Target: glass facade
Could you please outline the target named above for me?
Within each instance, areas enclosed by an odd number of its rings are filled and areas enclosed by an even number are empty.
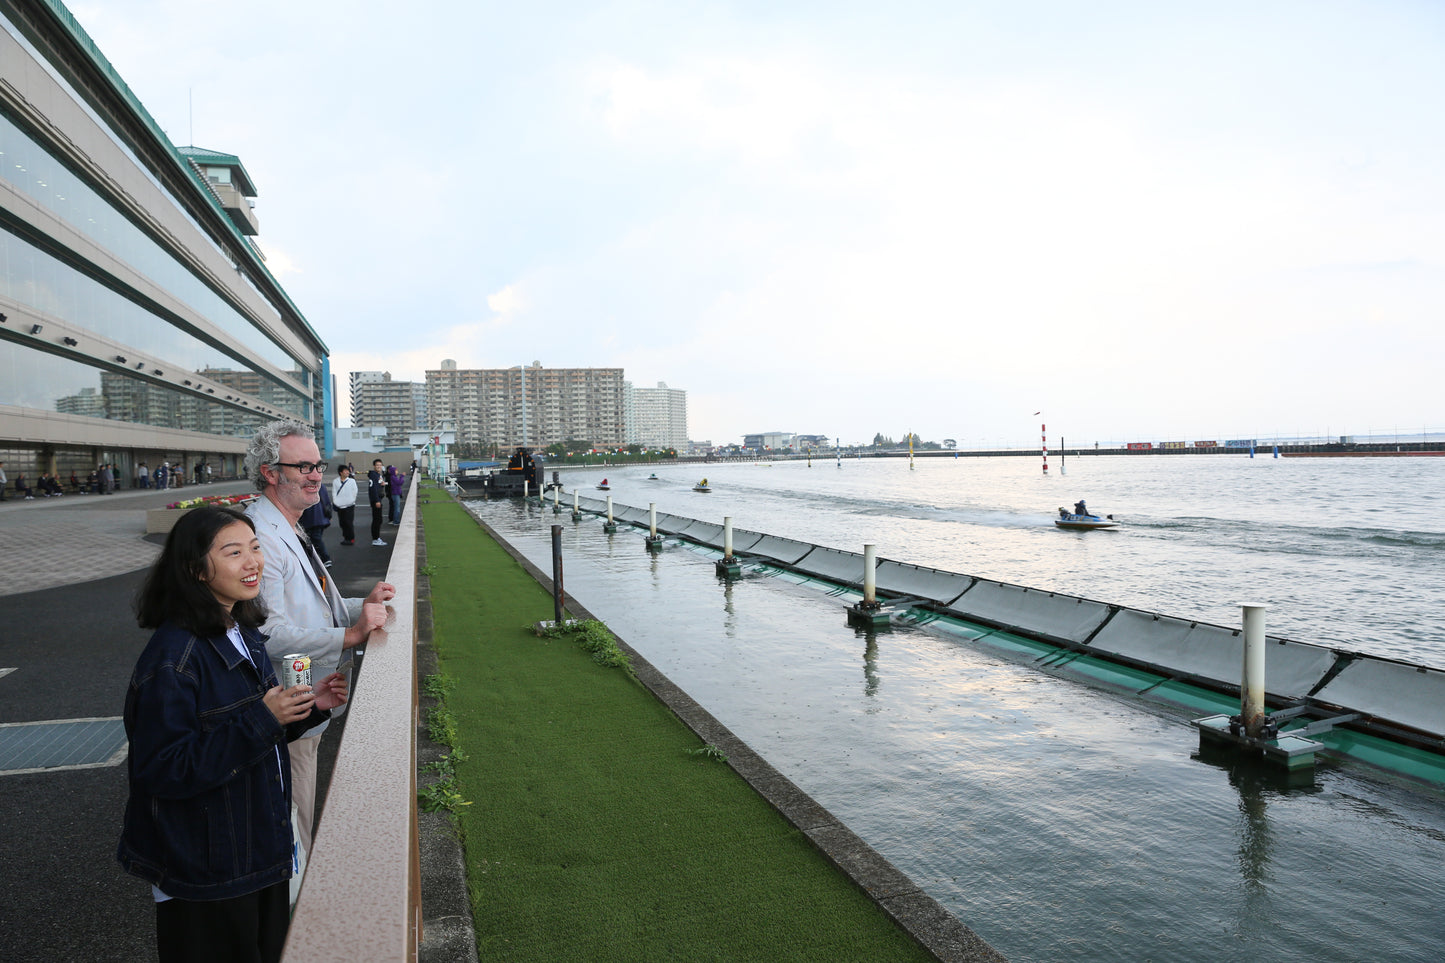
[[[249,439],[266,418],[195,393],[160,385],[121,372],[105,371],[76,361],[0,340],[0,378],[5,403],[25,408],[217,435]]]
[[[0,177],[195,310],[304,388],[309,385],[308,367],[259,331],[240,313],[25,133],[9,118],[0,112]]]
[[[268,374],[247,367],[215,347],[195,337],[18,236],[0,228],[0,294],[36,310],[65,320],[69,324],[162,360],[178,369],[200,374],[254,396],[305,421],[311,421],[311,401],[294,386],[279,382]],[[0,386],[0,403],[14,404],[7,389]]]

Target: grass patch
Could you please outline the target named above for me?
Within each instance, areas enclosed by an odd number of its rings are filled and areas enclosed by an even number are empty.
[[[461,795],[477,803],[460,809],[479,954],[487,960],[920,961],[932,959],[726,765],[697,765],[697,756],[714,759],[722,752],[705,745],[627,672],[610,671],[595,659],[611,632],[579,630],[596,652],[567,636],[538,639],[531,627],[552,616],[552,598],[453,502],[438,497],[423,508],[428,559],[435,567],[432,598],[435,640],[443,671],[456,682],[445,699],[455,725],[456,744],[472,760],[455,768]]]

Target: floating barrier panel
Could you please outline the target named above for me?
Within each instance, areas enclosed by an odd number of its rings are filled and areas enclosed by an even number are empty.
[[[796,564],[797,568],[810,574],[844,585],[862,586],[864,577],[864,559],[861,554],[820,547],[815,547]]]
[[[693,542],[713,548],[721,551],[724,543],[724,529],[722,525],[695,520],[692,524],[681,529],[676,533],[681,537]],[[734,535],[734,552],[743,550],[735,530]]]
[[[1313,695],[1318,700],[1349,708],[1439,736],[1445,736],[1445,673],[1438,670],[1367,658],[1362,658],[1346,666],[1336,677]],[[1266,680],[1271,679],[1267,668]]]
[[[659,532],[671,535],[679,535],[681,531],[695,523],[694,519],[674,515],[666,513],[657,513],[657,527]]]
[[[980,579],[947,608],[967,618],[980,619],[997,624],[1076,642],[1083,642],[1109,615],[1110,607],[1104,604],[1058,594]]]
[[[1090,648],[1159,667],[1171,674],[1193,676],[1238,688],[1243,659],[1243,637],[1237,630],[1124,608],[1090,641]],[[1266,636],[1266,691],[1287,698],[1303,698],[1333,666],[1335,655],[1327,648]]]
[[[735,539],[739,534],[754,535],[756,539],[746,551],[751,555],[758,555],[790,565],[794,564],[816,548],[813,544],[775,536],[741,530],[734,528]]]
[[[910,597],[924,598],[947,605],[968,590],[975,579],[969,576],[887,560],[877,562],[876,577],[878,588],[882,591]]]

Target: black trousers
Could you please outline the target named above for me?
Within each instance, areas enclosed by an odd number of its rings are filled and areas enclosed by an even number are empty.
[[[344,542],[355,542],[354,519],[355,505],[346,507],[339,507],[335,509]]]
[[[289,924],[289,881],[282,881],[257,892],[234,898],[214,901],[169,900],[156,904],[159,963],[276,963],[280,960]]]
[[[380,539],[382,525],[386,509],[386,502],[383,500],[379,502],[372,503],[371,535],[373,541]]]

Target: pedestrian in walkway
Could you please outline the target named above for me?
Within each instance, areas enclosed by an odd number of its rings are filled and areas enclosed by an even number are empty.
[[[151,883],[156,905],[156,935],[161,963],[223,960],[273,963],[280,959],[289,922],[289,882],[293,865],[287,743],[319,724],[347,700],[346,682],[335,672],[311,686],[280,687],[259,630],[266,612],[258,600],[265,560],[250,521],[234,510],[208,506],[186,513],[173,528],[137,599],[138,622],[155,631],[137,662],[124,704],[129,792],[117,857],[125,870]]]
[[[381,539],[381,529],[385,514],[386,486],[382,460],[378,458],[373,461],[372,469],[368,474],[368,498],[372,508],[371,534],[373,546],[384,546],[388,543]]]
[[[4,462],[0,460],[0,501],[6,501],[5,488],[7,482],[7,478],[4,469]]]
[[[338,470],[337,476],[332,483],[332,497],[334,510],[338,520],[342,537],[341,544],[345,546],[354,545],[355,536],[354,525],[354,515],[358,492],[357,484],[348,465],[342,465]]]
[[[342,598],[322,562],[296,527],[302,513],[317,501],[327,466],[321,459],[310,426],[292,420],[265,424],[250,442],[245,458],[246,468],[262,495],[247,506],[246,513],[253,521],[267,562],[262,578],[262,599],[269,613],[262,629],[268,637],[272,662],[279,666],[282,657],[297,654],[311,657],[313,675],[350,670],[350,650],[364,642],[372,630],[384,626],[387,616],[385,604],[396,594],[393,585],[379,581],[366,598]],[[297,833],[302,845],[310,851],[316,804],[316,759],[323,726],[312,730],[291,747],[291,771],[298,814]]]
[[[389,520],[391,524],[396,525],[400,523],[402,497],[405,489],[405,481],[395,466],[388,466],[386,471],[387,477],[387,488],[389,504]]]
[[[14,483],[17,497],[29,500],[33,500],[33,491],[30,486],[25,482],[25,472],[18,472]]]
[[[141,462],[138,466],[136,472],[136,487],[142,489],[147,489],[151,486],[149,471],[147,463]]]

